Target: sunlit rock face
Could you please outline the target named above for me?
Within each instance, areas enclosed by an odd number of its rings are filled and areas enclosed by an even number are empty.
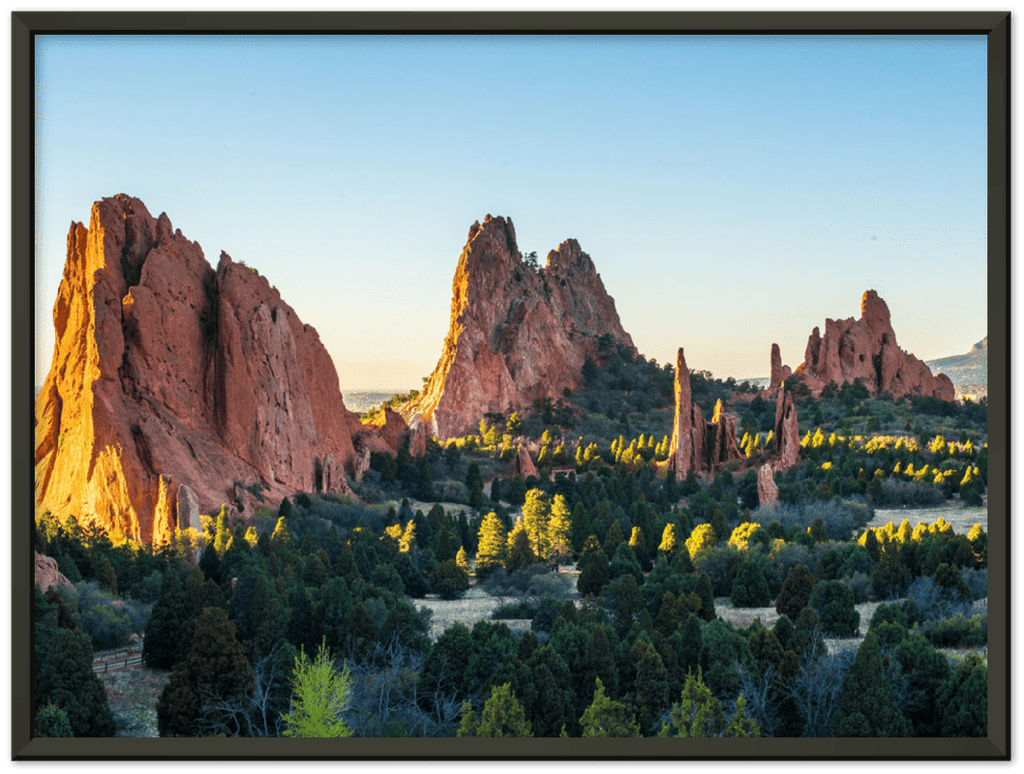
[[[53,311],[56,339],[50,372],[36,400],[36,510],[74,516],[141,542],[168,540],[175,527],[195,524],[197,512],[214,513],[224,504],[249,516],[260,501],[251,490],[257,485],[264,503],[273,504],[294,491],[318,491],[326,482],[337,491],[347,490],[342,471],[354,472],[356,454],[351,437],[364,429],[345,407],[333,363],[314,328],[303,324],[264,277],[223,253],[215,271],[199,246],[174,229],[166,213],[155,219],[140,200],[121,195],[94,203],[88,225],[73,223],[68,234],[66,266]]]
[[[913,395],[931,396],[951,402],[955,396],[954,384],[943,374],[933,375],[925,363],[899,348],[887,305],[874,290],[867,290],[862,298],[860,319],[826,320],[824,336],[816,326],[808,340],[804,361],[796,370],[802,382],[816,395],[829,383],[840,385],[861,381],[873,396],[885,391],[893,397]]]
[[[546,265],[535,270],[521,258],[511,219],[487,216],[483,222],[472,225],[454,275],[450,325],[438,363],[425,384],[422,394],[400,408],[410,425],[425,421],[441,441],[474,430],[484,414],[523,411],[537,399],[560,397],[564,389],[578,386],[586,357],[597,355],[599,338],[604,335],[635,354],[633,342],[620,323],[613,299],[607,293],[591,259],[572,238],[548,254]]]

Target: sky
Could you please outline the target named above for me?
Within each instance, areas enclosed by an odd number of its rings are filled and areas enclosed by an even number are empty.
[[[767,376],[772,342],[792,368],[802,362],[808,334],[828,318],[858,317],[863,291],[873,287],[888,302],[899,345],[925,360],[962,353],[987,334],[985,39],[980,37],[273,37],[43,37],[37,37],[37,350],[36,383],[43,383],[53,351],[52,308],[63,270],[67,231],[73,220],[87,222],[93,201],[122,192],[141,198],[155,217],[162,212],[216,264],[221,250],[259,270],[320,337],[335,361],[342,391],[417,389],[437,362],[448,327],[454,271],[471,223],[491,213],[512,218],[521,250],[542,256],[571,236],[590,254],[641,354],[670,363],[681,345],[690,368],[738,378]]]

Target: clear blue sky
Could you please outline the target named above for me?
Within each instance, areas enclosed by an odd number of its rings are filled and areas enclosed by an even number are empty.
[[[810,330],[828,317],[858,316],[862,292],[874,287],[888,303],[900,346],[926,359],[962,353],[986,334],[986,54],[984,37],[719,38],[715,37],[191,38],[37,37],[37,243],[38,383],[45,377],[52,351],[51,311],[63,268],[66,232],[72,220],[87,221],[92,201],[123,192],[141,198],[155,216],[163,212],[216,263],[221,249],[265,274],[304,322],[315,326],[336,363],[342,388],[417,388],[436,363],[448,325],[452,276],[470,224],[489,213],[513,218],[522,250],[545,254],[571,236],[591,255],[641,353],[667,363],[683,345],[689,366],[739,378],[767,375],[771,343],[780,343],[784,363],[799,365]]]

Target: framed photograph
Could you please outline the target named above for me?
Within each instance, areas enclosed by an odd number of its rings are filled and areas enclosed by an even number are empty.
[[[1019,248],[1019,14],[1007,9],[374,8],[80,10],[24,7],[8,13],[8,320],[11,513],[8,554],[8,761],[14,768],[190,761],[272,765],[537,762],[683,766],[708,762],[1005,766],[1019,759],[1018,530],[1008,428],[1018,406],[1009,386]],[[816,532],[758,522],[758,470],[781,507],[813,503],[865,516],[835,549],[837,571],[817,573],[862,603],[897,599],[869,586],[889,521],[918,496],[961,505],[960,486],[984,502],[985,576],[975,572],[984,669],[986,729],[927,736],[896,710],[907,738],[879,738],[878,719],[858,716],[841,739],[789,708],[808,735],[793,735],[777,706],[744,700],[763,738],[558,739],[557,724],[529,739],[455,738],[457,713],[418,737],[408,722],[370,724],[347,739],[155,738],[155,706],[136,723],[116,713],[117,738],[54,738],[34,734],[38,672],[33,593],[47,525],[84,511],[110,542],[181,548],[182,534],[219,535],[191,546],[191,561],[221,562],[230,543],[286,541],[284,498],[345,494],[371,515],[373,539],[402,554],[433,500],[467,504],[465,534],[507,499],[510,533],[525,500],[498,493],[501,478],[535,482],[548,504],[597,471],[647,469],[652,488],[594,528],[618,580],[617,545],[654,565],[667,518],[722,545],[722,579],[707,579],[727,639],[748,653],[754,629],[775,626],[777,606],[742,618],[736,580],[763,583],[765,569],[737,558],[759,525],[765,559]],[[663,657],[677,651],[645,598],[627,623],[605,581],[589,603],[623,639],[623,704],[653,737],[671,725],[681,695],[645,700],[630,648],[648,649],[675,689]],[[861,462],[810,453],[819,446],[863,449],[876,436],[929,449],[929,471],[879,467],[875,489]],[[412,569],[432,598],[411,600],[445,622],[443,541]],[[118,597],[122,617],[150,615],[161,593],[157,574],[147,591]],[[714,674],[723,718],[743,717],[738,676]],[[345,563],[326,550],[299,570],[318,588]],[[646,513],[667,470],[696,489]],[[362,604],[344,628],[381,630],[388,610]],[[702,514],[689,498],[716,487],[739,505]],[[89,568],[92,595],[116,594],[114,569]],[[558,615],[552,597],[527,610],[543,646],[551,635],[537,620]],[[389,566],[373,582],[407,591],[414,580]],[[493,452],[475,478],[459,460],[482,446]],[[866,641],[866,607],[848,635],[854,650]],[[555,558],[579,573],[582,548]],[[319,538],[309,529],[303,556],[316,557]],[[968,404],[989,419],[967,428]],[[419,670],[439,632],[425,633]],[[355,516],[331,535],[358,533]],[[384,484],[409,485],[406,503]],[[227,600],[242,577],[224,577]],[[816,541],[836,540],[820,522]]]

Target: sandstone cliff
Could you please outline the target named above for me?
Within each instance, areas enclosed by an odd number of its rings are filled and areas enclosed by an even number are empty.
[[[675,378],[675,411],[672,436],[668,460],[668,469],[673,471],[677,480],[683,480],[691,470],[698,474],[714,474],[728,462],[743,460],[743,454],[739,451],[736,436],[736,418],[725,414],[721,400],[717,402],[712,420],[705,423],[700,407],[692,401],[689,370],[685,361],[683,349],[678,348]]]
[[[36,400],[36,508],[62,517],[71,514],[141,542],[163,541],[179,526],[196,525],[198,512],[213,513],[223,502],[233,507],[236,497],[251,510],[257,499],[246,488],[262,484],[262,496],[272,503],[297,490],[345,489],[344,470],[354,471],[357,457],[351,436],[362,428],[345,407],[333,363],[314,328],[303,324],[265,279],[223,253],[215,271],[206,261],[202,249],[173,228],[166,214],[154,219],[140,200],[121,195],[96,202],[88,225],[71,224],[64,275],[53,310],[56,341],[50,372]]]
[[[874,290],[867,290],[862,298],[860,319],[826,320],[824,336],[816,326],[809,338],[803,363],[796,370],[801,380],[815,395],[832,382],[839,386],[859,380],[864,384],[872,395],[887,391],[894,398],[912,395],[931,396],[952,402],[956,391],[949,378],[942,374],[933,375],[925,363],[899,348],[886,304]]]
[[[411,425],[421,421],[429,423],[434,434],[442,440],[474,430],[484,413],[522,411],[536,399],[559,397],[565,387],[577,387],[585,359],[597,352],[599,338],[606,334],[635,353],[632,340],[619,321],[613,299],[608,295],[590,257],[571,238],[549,253],[546,266],[536,270],[521,259],[512,221],[488,215],[482,224],[473,224],[454,276],[450,326],[440,358],[420,396],[400,408]]]

